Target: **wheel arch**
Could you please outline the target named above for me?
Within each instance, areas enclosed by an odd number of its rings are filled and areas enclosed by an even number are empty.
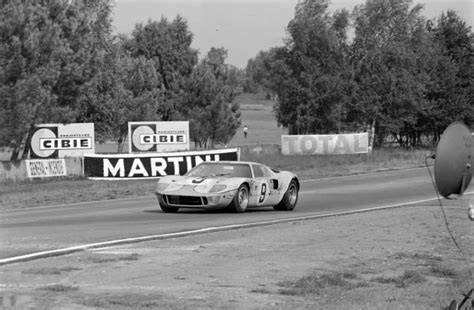
[[[294,180],[296,183],[299,191],[300,187],[300,182],[298,176],[288,171],[282,171],[282,173],[285,173],[285,177],[282,180],[282,189],[285,193],[287,189],[288,190],[290,183]]]
[[[248,181],[245,181],[241,183],[241,185],[245,185],[249,191],[250,193],[250,185]]]
[[[294,180],[296,183],[299,191],[300,187],[300,182],[297,176],[294,176],[290,182]]]

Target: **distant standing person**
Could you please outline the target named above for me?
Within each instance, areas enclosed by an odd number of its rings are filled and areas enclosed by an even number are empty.
[[[243,129],[244,137],[245,138],[246,138],[248,133],[248,129],[247,125],[244,125]]]

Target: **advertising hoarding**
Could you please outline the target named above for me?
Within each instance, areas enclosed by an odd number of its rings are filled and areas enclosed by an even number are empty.
[[[186,151],[190,149],[189,121],[154,121],[148,122],[129,122],[128,125],[129,149],[129,153],[165,152],[182,151]]]
[[[186,152],[133,154],[88,154],[84,155],[84,175],[89,178],[94,179],[120,179],[139,178],[143,179],[150,178],[158,178],[167,175],[182,175],[198,164],[204,161],[234,161],[239,160],[240,154],[238,147],[233,149],[211,150]]]
[[[31,136],[30,145],[30,158],[53,158],[76,157],[80,157],[85,153],[95,153],[94,124],[92,123],[73,123],[69,124],[44,124],[36,125],[34,131]]]
[[[339,154],[356,154],[367,153],[369,152],[368,141],[368,133],[353,133],[351,134],[316,135],[282,135],[281,140],[281,149],[283,155],[316,155]]]
[[[64,159],[36,159],[34,160],[26,160],[26,164],[27,174],[29,178],[46,177],[65,176],[67,175],[66,168],[66,164]]]

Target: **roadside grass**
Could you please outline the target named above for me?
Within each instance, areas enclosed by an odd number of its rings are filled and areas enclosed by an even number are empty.
[[[52,284],[54,285],[49,285],[37,288],[39,289],[37,290],[49,291],[57,293],[66,293],[80,290],[78,286],[67,285],[59,284]]]
[[[240,160],[260,162],[276,169],[294,171],[301,179],[319,178],[350,175],[398,169],[422,167],[424,164],[424,158],[431,151],[428,149],[415,149],[409,150],[401,148],[382,148],[378,149],[374,149],[371,154],[339,155],[317,155],[311,156],[307,155],[295,156],[285,156],[279,153],[269,154],[265,154],[243,153]]]
[[[435,277],[449,279],[455,279],[461,276],[462,274],[461,272],[452,266],[446,266],[441,257],[432,254],[416,253],[412,254],[402,253],[396,253],[389,257],[396,260],[405,260],[407,263],[411,261],[413,265],[419,267],[424,268],[421,273],[429,277]]]
[[[82,270],[81,268],[69,267],[57,268],[59,267],[51,267],[49,268],[45,267],[43,268],[35,268],[27,269],[22,271],[22,274],[43,275],[59,275],[63,273],[64,272],[78,271]]]
[[[369,286],[365,281],[359,281],[357,275],[352,272],[329,272],[331,273],[319,274],[314,273],[303,277],[297,280],[288,280],[277,283],[278,286],[282,287],[278,292],[279,294],[286,295],[319,295],[324,289],[333,289],[348,290],[356,288]]]
[[[415,301],[419,303],[413,309],[423,305],[438,303],[441,308],[447,305],[450,300],[461,297],[463,292],[472,285],[472,280],[469,275],[469,266],[464,262],[456,264],[458,259],[440,250],[437,255],[428,252],[424,253],[416,253],[396,252],[388,256],[382,256],[371,259],[369,265],[367,258],[359,257],[357,261],[347,265],[347,267],[321,273],[321,271],[309,272],[300,278],[276,282],[276,289],[256,288],[250,293],[271,294],[276,294],[307,298],[309,300],[316,300],[326,302],[334,299],[342,309],[364,309],[363,304],[370,305],[370,309],[385,309],[389,306],[402,302],[397,309],[403,309]],[[352,307],[355,300],[359,307]]]
[[[153,196],[156,180],[131,180],[103,181],[83,179],[59,179],[55,180],[36,180],[31,182],[11,183],[1,183],[0,188],[0,210],[6,210],[30,207],[34,207],[124,198],[132,199],[147,196]],[[242,154],[242,160],[260,162],[276,169],[293,171],[302,179],[320,178],[351,175],[396,169],[420,167],[424,164],[424,159],[429,150],[425,149],[416,149],[412,150],[385,148],[381,149],[374,149],[371,155],[338,155],[316,156],[284,156],[279,153],[263,154],[246,153]]]
[[[392,255],[391,258],[398,259],[409,259],[425,261],[432,262],[439,262],[443,259],[439,256],[431,254],[417,253],[409,253],[399,252]]]
[[[430,275],[445,278],[455,278],[459,276],[460,276],[460,272],[454,269],[455,268],[443,266],[439,264],[436,264],[430,268],[429,273]]]
[[[85,297],[81,296],[76,299],[75,303],[92,308],[121,309],[183,309],[177,303],[168,301],[164,295],[160,294],[147,295],[147,294],[132,293],[124,294],[116,294],[106,293],[108,294],[94,295]]]
[[[270,290],[265,288],[255,288],[257,289],[253,289],[249,291],[250,293],[263,294],[272,294],[274,293]]]
[[[383,276],[374,278],[372,281],[383,284],[394,284],[398,288],[404,288],[410,285],[411,284],[417,284],[425,282],[426,280],[425,276],[422,275],[419,271],[415,270],[406,270],[403,274],[399,276],[389,277],[385,277]]]
[[[98,256],[89,257],[86,259],[87,261],[95,264],[110,263],[120,262],[127,261],[136,261],[140,258],[139,254],[135,253],[130,253],[132,254],[117,256],[102,256],[96,257]]]

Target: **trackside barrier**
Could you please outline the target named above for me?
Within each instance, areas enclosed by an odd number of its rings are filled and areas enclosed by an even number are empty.
[[[38,176],[38,178],[30,178],[28,175],[28,171],[27,167],[29,160],[18,160],[16,161],[0,161],[0,183],[30,181],[34,179],[49,178],[58,178],[55,176],[43,176],[45,177]],[[58,177],[83,177],[83,162],[82,158],[78,157],[69,157],[62,159],[65,163],[65,167],[60,166],[66,170],[58,173]],[[40,170],[41,166],[36,168]],[[31,164],[30,166],[30,174],[31,172]]]
[[[354,133],[350,134],[340,134],[318,135],[281,135],[281,147],[283,155],[316,155],[339,154],[354,154],[369,153],[368,133]]]
[[[84,154],[84,172],[85,176],[91,179],[138,179],[157,178],[168,175],[181,175],[185,173],[195,166],[204,161],[235,161],[240,159],[240,153],[238,148],[230,149],[208,150],[180,152],[158,153],[126,154]]]
[[[276,144],[258,144],[256,145],[250,145],[242,146],[240,147],[242,159],[244,161],[246,160],[245,156],[248,154],[257,155],[262,155],[279,154],[281,150],[280,145]]]
[[[25,160],[17,160],[15,161],[0,161],[0,183],[32,181],[36,179],[42,179],[40,178],[28,178],[27,163]],[[241,160],[247,160],[246,155],[252,154],[255,155],[280,154],[280,145],[276,144],[258,144],[256,145],[247,145],[239,147],[241,156]],[[66,177],[84,177],[84,173],[83,158],[79,157],[66,157],[65,159],[66,173]],[[103,147],[103,145],[97,146],[101,151],[116,152],[115,145]],[[52,180],[59,177],[48,177],[47,179]],[[105,153],[101,156],[107,156]],[[101,147],[104,148],[102,151]]]

